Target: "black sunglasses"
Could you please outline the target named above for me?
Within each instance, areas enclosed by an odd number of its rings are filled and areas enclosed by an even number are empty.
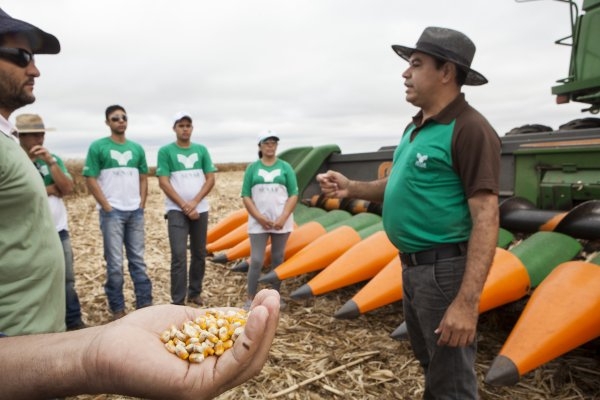
[[[28,51],[20,48],[16,48],[0,47],[0,57],[9,61],[22,68],[27,67],[34,59],[34,55]]]
[[[114,116],[110,117],[110,120],[113,122],[117,122],[121,120],[124,120],[122,121],[127,122],[127,116],[125,115],[122,115],[118,116]]]

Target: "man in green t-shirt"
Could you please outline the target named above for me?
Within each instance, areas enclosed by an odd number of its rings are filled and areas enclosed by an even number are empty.
[[[81,309],[78,295],[75,289],[75,276],[73,266],[73,254],[68,227],[68,217],[63,197],[71,194],[73,190],[73,181],[61,158],[51,152],[44,146],[45,132],[53,129],[46,128],[40,116],[36,114],[21,114],[16,117],[16,127],[18,131],[20,144],[38,170],[44,182],[51,213],[62,245],[65,262],[66,315],[65,322],[68,330],[80,329],[85,327],[81,317]]]
[[[173,119],[173,129],[176,135],[176,141],[160,148],[158,153],[156,174],[158,178],[160,187],[166,195],[165,204],[167,213],[169,241],[171,250],[171,298],[173,304],[184,304],[186,299],[197,305],[203,305],[201,294],[205,269],[206,243],[209,205],[206,197],[215,184],[215,168],[207,149],[204,145],[191,142],[193,128],[192,119],[188,113],[178,112]],[[191,256],[189,271],[187,269],[187,249],[188,237]]]
[[[107,271],[105,290],[113,319],[121,318],[126,314],[123,290],[124,281],[123,270],[123,246],[125,246],[129,271],[133,282],[136,299],[136,309],[152,305],[152,284],[147,274],[147,269],[144,259],[144,208],[147,196],[147,178],[148,170],[144,149],[137,143],[125,138],[127,126],[127,114],[121,105],[111,105],[105,110],[106,124],[110,128],[111,135],[95,141],[89,147],[83,171],[88,188],[96,201],[104,244],[104,255]]]

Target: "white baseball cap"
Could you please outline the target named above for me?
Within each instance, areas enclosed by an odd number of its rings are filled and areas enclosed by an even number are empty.
[[[189,113],[185,112],[177,112],[173,117],[173,127],[181,120],[185,118],[192,122],[192,119]]]
[[[258,142],[259,146],[261,144],[268,139],[272,139],[278,141],[279,141],[279,138],[276,132],[272,130],[266,130],[261,132],[260,132],[258,136]]]

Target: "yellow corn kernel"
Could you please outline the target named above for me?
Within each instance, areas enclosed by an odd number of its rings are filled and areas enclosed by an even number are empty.
[[[184,324],[183,329],[183,333],[189,338],[198,337],[199,335],[199,331],[189,324]]]
[[[218,337],[214,334],[210,332],[208,334],[207,340],[213,343],[217,343],[219,341]]]
[[[206,322],[206,318],[202,316],[200,317],[198,317],[195,322],[202,330],[206,329],[207,325]]]
[[[219,339],[223,341],[225,341],[229,339],[230,337],[229,331],[227,327],[226,326],[222,326],[219,330],[218,335]]]
[[[189,355],[189,354],[183,345],[180,344],[175,346],[175,353],[179,358],[184,360],[188,359]]]
[[[170,331],[170,337],[173,338],[175,337],[175,334],[178,330],[176,326],[175,325],[171,325],[169,329]]]
[[[193,363],[198,363],[202,362],[205,358],[203,354],[201,353],[192,353],[191,355],[190,353],[188,360]]]
[[[170,340],[166,343],[165,344],[165,348],[170,352],[174,354],[175,354],[176,351],[174,350],[176,349],[175,345],[172,340]]]
[[[217,326],[218,327],[220,328],[224,326],[229,324],[229,322],[228,320],[223,318],[218,318],[216,322]]]
[[[233,342],[234,344],[233,340],[230,339],[223,342],[223,344],[225,349],[229,349],[229,348],[233,347]]]
[[[222,355],[225,350],[223,342],[219,340],[215,345],[214,351],[215,349],[215,355],[219,356]]]
[[[181,342],[185,342],[188,338],[184,333],[178,330],[175,333],[175,338],[181,341]]]
[[[204,357],[207,357],[212,355],[215,354],[215,350],[212,348],[211,347],[207,347],[203,353]]]
[[[169,330],[166,330],[162,332],[160,336],[160,340],[164,343],[166,343],[171,339],[170,332]]]

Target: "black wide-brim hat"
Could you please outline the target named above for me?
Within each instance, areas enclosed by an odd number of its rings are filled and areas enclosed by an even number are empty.
[[[408,61],[413,52],[418,51],[432,56],[439,59],[451,62],[455,64],[467,73],[465,84],[474,86],[486,84],[488,81],[482,74],[472,69],[471,65],[476,49],[474,43],[465,35],[458,31],[446,28],[434,27],[427,27],[421,35],[415,47],[411,47],[396,45],[392,45],[392,48],[399,56]]]
[[[28,39],[33,54],[56,54],[60,52],[60,43],[56,37],[26,22],[13,18],[1,9],[0,10],[0,35],[11,34],[22,34]]]

